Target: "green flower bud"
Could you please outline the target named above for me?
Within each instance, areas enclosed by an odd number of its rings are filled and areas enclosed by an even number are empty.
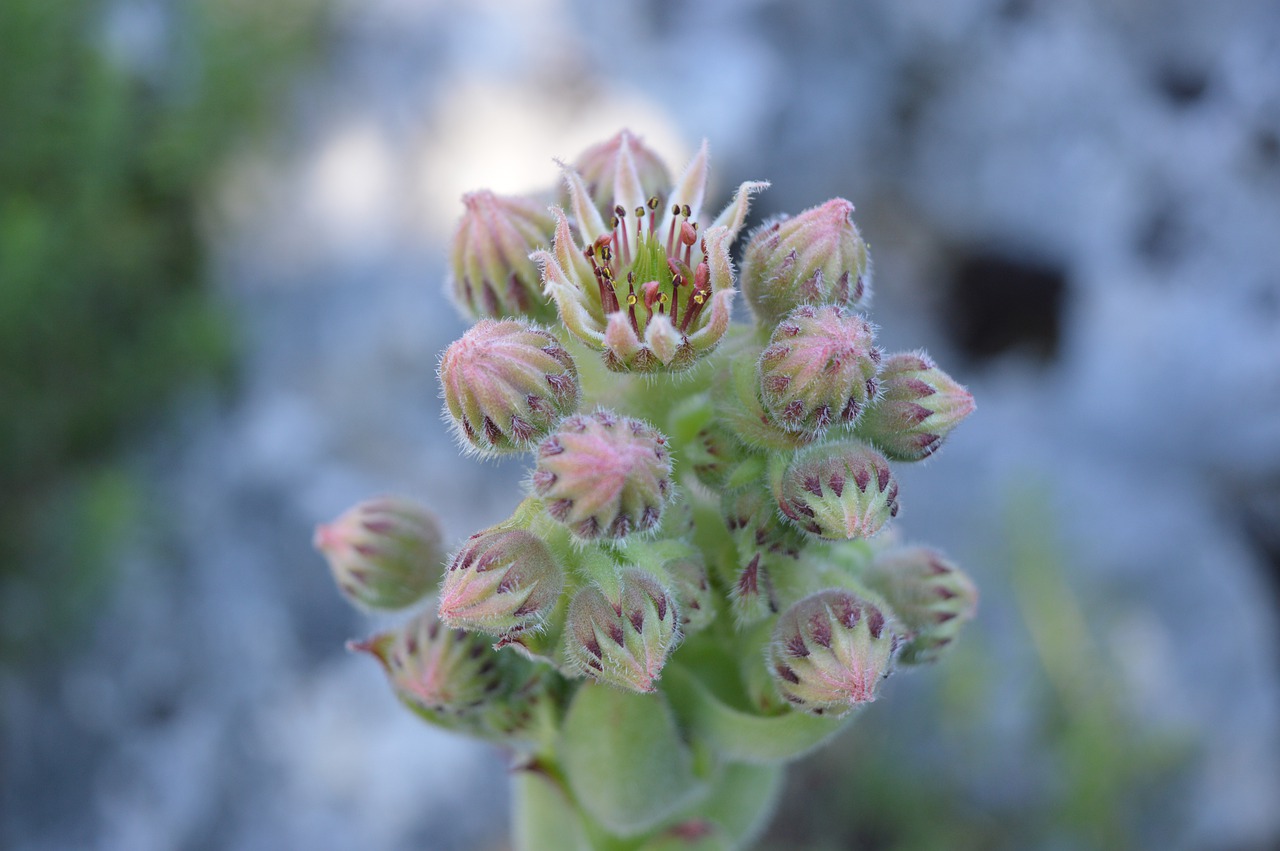
[[[651,530],[658,524],[664,507],[672,497],[672,464],[663,435],[643,421],[600,410],[593,413],[568,417],[538,446],[536,467],[531,480],[534,491],[546,502],[548,514],[580,538],[590,540],[604,536],[617,539]]]
[[[731,578],[730,591],[731,609],[740,628],[778,613],[778,601],[771,571],[776,568],[784,569],[798,557],[805,543],[802,534],[786,524],[780,516],[775,502],[762,487],[750,487],[725,495],[722,500],[722,513],[727,527],[732,535],[739,558],[737,573]]]
[[[798,305],[807,304],[858,307],[866,305],[870,294],[870,265],[867,248],[851,218],[854,206],[845,199],[836,198],[793,217],[766,223],[752,233],[744,253],[741,274],[741,286],[759,322],[766,327],[774,325]]]
[[[381,633],[361,642],[350,642],[349,649],[370,653],[382,664],[398,697],[411,706],[432,713],[458,714],[470,712],[488,701],[497,700],[510,690],[508,659],[491,648],[491,642],[482,636],[447,627],[433,611],[426,610],[396,629]]]
[[[624,129],[606,141],[591,146],[574,161],[574,168],[580,176],[597,210],[606,217],[614,213],[614,207],[622,202],[639,200],[639,204],[670,189],[671,179],[667,166],[658,154],[644,143],[641,138]]]
[[[800,528],[809,533],[830,540],[870,538],[898,511],[898,486],[884,457],[856,440],[815,446],[798,452],[786,469],[775,494],[781,511]]]
[[[768,650],[768,663],[781,696],[798,708],[813,714],[843,714],[853,707],[873,700],[880,680],[889,673],[893,658],[903,639],[898,629],[877,606],[844,589],[828,589],[805,598],[790,607],[778,618]]]
[[[715,615],[715,605],[703,554],[697,547],[679,542],[662,542],[669,545],[667,555],[660,567],[677,607],[681,632],[686,635],[700,630],[710,623]]]
[[[564,584],[564,573],[545,543],[530,531],[496,528],[476,533],[465,543],[450,563],[445,575],[439,608],[440,617],[449,625],[505,637],[540,628],[548,614],[554,609]]]
[[[611,599],[597,587],[587,587],[579,591],[570,605],[566,632],[567,654],[570,665],[579,672],[600,681],[637,692],[651,692],[668,656],[680,637],[677,607],[667,590],[649,574],[632,568],[621,573],[616,599]]]
[[[543,438],[561,418],[577,409],[580,391],[578,375],[572,358],[550,332],[519,320],[482,320],[446,349],[438,369],[448,419],[464,446],[481,454],[489,455],[526,450]]]
[[[693,439],[685,448],[684,458],[700,482],[713,491],[721,489],[725,485],[728,475],[742,455],[742,451],[738,443],[720,422],[714,420],[699,431]]]
[[[867,587],[882,596],[912,635],[902,650],[899,661],[905,664],[917,664],[935,661],[953,641],[963,626],[976,615],[979,591],[968,576],[935,550],[918,546],[891,550],[877,555],[862,577]]]
[[[440,567],[445,557],[440,526],[433,514],[413,501],[396,497],[382,497],[357,504],[331,523],[317,526],[313,544],[327,559],[338,587],[349,600],[364,608],[384,610],[402,609],[417,603],[431,591],[440,576]]]
[[[451,243],[448,287],[460,309],[471,319],[527,316],[541,322],[552,322],[556,315],[555,305],[543,295],[539,270],[529,256],[532,251],[551,242],[555,224],[545,202],[529,197],[500,196],[485,190],[463,195],[465,210],[454,232]]]
[[[863,316],[836,305],[801,305],[793,310],[776,327],[758,363],[761,397],[766,408],[783,427],[791,431],[821,434],[833,423],[852,424],[878,391],[877,375],[881,358],[880,352],[874,345],[874,330]]]
[[[928,457],[938,450],[949,432],[975,409],[974,400],[970,392],[937,367],[925,352],[895,354],[885,358],[880,376],[883,393],[858,424],[856,431],[858,436],[874,444],[891,460],[916,461]]]

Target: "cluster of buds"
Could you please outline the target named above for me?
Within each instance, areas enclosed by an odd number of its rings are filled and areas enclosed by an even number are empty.
[[[510,742],[564,723],[564,737],[590,706],[613,704],[599,689],[645,699],[636,716],[678,726],[678,748],[698,739],[730,761],[760,744],[754,731],[734,745],[733,718],[757,724],[804,715],[834,720],[875,699],[883,679],[900,666],[936,661],[976,612],[977,591],[966,575],[934,550],[869,542],[899,514],[899,484],[891,465],[927,458],[974,408],[972,396],[921,352],[885,353],[865,312],[870,296],[870,253],[842,197],[760,226],[748,237],[739,274],[729,253],[764,182],[743,182],[717,217],[703,217],[711,159],[705,142],[673,183],[662,157],[625,130],[561,167],[561,188],[522,198],[468,193],[450,253],[453,299],[477,323],[443,353],[438,370],[446,418],[465,452],[528,457],[527,492],[509,519],[472,536],[447,558],[431,515],[405,501],[385,500],[361,506],[316,533],[343,592],[364,607],[397,609],[430,600],[405,626],[354,645],[382,662],[399,697],[430,721]],[[576,777],[573,758],[564,771],[584,802],[613,777]],[[676,835],[672,808],[647,825],[655,840]],[[740,287],[752,311],[751,324],[732,323],[732,300]],[[747,695],[752,715],[715,701],[726,694]],[[710,816],[695,813],[691,823],[714,825]],[[633,824],[594,813],[601,824]]]

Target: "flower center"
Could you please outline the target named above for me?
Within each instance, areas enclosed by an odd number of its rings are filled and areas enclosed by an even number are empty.
[[[674,327],[685,333],[694,324],[711,294],[705,244],[699,237],[697,221],[692,221],[689,205],[672,205],[671,222],[664,239],[657,231],[656,214],[661,202],[653,195],[646,204],[634,209],[635,229],[628,227],[626,210],[620,205],[614,208],[610,232],[602,235],[583,251],[590,263],[598,285],[602,310],[607,315],[622,311],[625,303],[627,316],[636,335],[640,337],[655,314],[667,316]],[[699,246],[699,258],[695,265],[693,251],[695,245]]]

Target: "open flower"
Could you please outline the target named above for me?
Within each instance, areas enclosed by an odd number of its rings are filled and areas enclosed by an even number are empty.
[[[554,208],[556,224],[552,251],[538,250],[530,256],[541,264],[545,294],[554,299],[565,327],[590,347],[602,352],[607,367],[617,372],[679,371],[716,346],[728,328],[735,279],[728,249],[744,224],[751,194],[769,185],[763,182],[744,182],[730,204],[706,229],[698,226],[708,178],[708,153],[705,141],[665,199],[656,193],[645,198],[642,177],[633,157],[616,158],[611,213],[602,216],[581,173],[571,168],[564,169],[569,205],[580,243],[573,236],[568,212]]]

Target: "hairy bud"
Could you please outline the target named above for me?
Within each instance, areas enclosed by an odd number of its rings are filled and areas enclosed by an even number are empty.
[[[806,532],[831,540],[869,538],[898,512],[898,486],[884,457],[856,440],[815,446],[798,452],[786,469],[776,493],[779,507],[785,516]]]
[[[411,500],[397,497],[381,497],[357,504],[331,523],[317,526],[313,544],[326,558],[340,590],[353,603],[369,609],[394,610],[411,606],[427,595],[438,580],[445,555],[441,530],[434,514]]]
[[[739,558],[737,573],[732,577],[730,588],[731,609],[739,627],[756,622],[778,613],[778,602],[773,583],[772,569],[786,569],[799,555],[804,545],[803,535],[785,523],[780,516],[775,502],[762,487],[749,487],[727,494],[722,498],[722,513],[727,527],[732,535]]]
[[[464,713],[501,696],[507,691],[507,658],[495,651],[484,637],[446,626],[433,611],[427,609],[397,628],[363,641],[349,644],[350,649],[370,653],[382,664],[397,695],[408,704],[424,710],[447,713]]]
[[[439,370],[446,412],[455,431],[467,447],[485,455],[525,450],[542,439],[561,418],[577,409],[580,391],[578,375],[572,358],[550,332],[519,320],[482,320],[446,349]]]
[[[685,544],[677,544],[673,542],[672,551],[662,563],[661,567],[671,589],[671,597],[676,601],[682,633],[688,634],[701,630],[715,617],[714,595],[710,585],[704,557],[699,548]]]
[[[678,614],[675,603],[666,589],[651,574],[635,569],[624,571],[620,578],[617,600],[612,600],[597,587],[588,587],[579,591],[570,605],[566,631],[567,653],[571,666],[594,679],[637,692],[651,692],[669,653],[674,647],[680,635],[677,624]]]
[[[606,141],[591,146],[574,161],[574,168],[581,177],[596,208],[604,215],[612,214],[615,206],[622,200],[644,200],[667,191],[671,184],[671,177],[667,166],[655,151],[643,143],[641,138],[624,129]]]
[[[874,444],[891,460],[916,461],[928,457],[939,449],[947,434],[975,409],[974,400],[969,391],[936,366],[928,355],[922,352],[895,354],[885,358],[880,377],[884,395],[866,413],[856,428],[857,435]]]
[[[801,305],[790,312],[776,327],[759,361],[761,399],[768,410],[783,427],[791,431],[821,434],[833,423],[852,424],[878,391],[877,375],[882,354],[874,345],[874,330],[863,316],[837,305]]]
[[[450,253],[450,277],[448,285],[458,306],[472,319],[526,316],[549,323],[557,315],[554,305],[542,295],[539,268],[528,256],[537,248],[550,244],[555,223],[545,203],[533,198],[501,196],[486,190],[463,195],[465,210],[453,234]]]
[[[805,598],[790,607],[778,618],[768,650],[768,662],[775,685],[782,697],[798,708],[813,714],[844,713],[855,706],[874,700],[879,681],[889,673],[893,658],[902,640],[897,627],[873,604],[844,589],[828,589]]]
[[[555,607],[564,583],[563,571],[544,542],[531,532],[521,529],[491,529],[473,535],[462,547],[450,563],[445,575],[439,608],[440,617],[449,625],[507,637],[540,628],[547,614]]]
[[[852,220],[853,205],[845,199],[837,198],[792,217],[767,223],[753,232],[744,253],[740,283],[759,322],[766,327],[774,325],[798,305],[806,304],[860,307],[869,299],[870,267],[867,247]]]
[[[664,436],[643,421],[601,410],[588,414],[571,416],[563,420],[556,431],[538,446],[536,467],[531,480],[535,492],[545,501],[549,515],[584,540],[605,537],[619,539],[655,528],[672,493],[672,464]]]
[[[863,576],[866,586],[882,596],[912,635],[902,651],[900,661],[906,665],[934,662],[953,641],[963,625],[973,618],[977,611],[978,591],[971,578],[934,549],[916,546],[887,551],[878,555]]]

